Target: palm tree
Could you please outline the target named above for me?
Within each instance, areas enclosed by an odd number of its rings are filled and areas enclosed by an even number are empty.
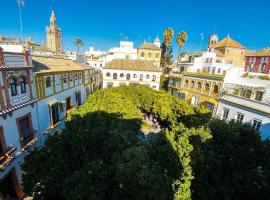
[[[188,38],[188,36],[186,32],[185,31],[181,31],[183,32],[178,33],[176,37],[176,39],[179,49],[179,56],[180,54],[180,50],[182,47],[186,42]]]
[[[79,53],[80,50],[80,46],[83,46],[83,42],[82,39],[78,38],[76,38],[74,42],[74,45],[77,46],[78,50]]]
[[[166,67],[166,63],[167,51],[168,47],[169,47],[174,36],[174,30],[170,27],[166,28],[166,29],[163,34],[165,47],[164,63],[164,66],[162,67]]]

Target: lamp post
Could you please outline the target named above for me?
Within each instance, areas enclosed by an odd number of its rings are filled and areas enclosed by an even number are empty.
[[[19,8],[20,22],[20,28],[21,40],[23,40],[23,30],[22,17],[22,13],[21,9],[23,5],[24,7],[24,0],[17,0],[17,3]]]

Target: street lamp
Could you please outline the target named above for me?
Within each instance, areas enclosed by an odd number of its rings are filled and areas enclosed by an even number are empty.
[[[19,8],[20,22],[20,28],[21,40],[23,40],[23,30],[22,25],[23,27],[22,22],[22,14],[21,9],[23,5],[24,7],[24,0],[17,0],[17,3]]]

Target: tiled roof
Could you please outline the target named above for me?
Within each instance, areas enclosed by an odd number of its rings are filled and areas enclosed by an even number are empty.
[[[19,109],[21,108],[37,102],[38,100],[39,99],[34,99],[29,101],[13,106],[10,108],[9,109],[0,111],[0,116],[4,115]]]
[[[224,38],[224,39],[220,41],[215,44],[214,48],[229,47],[244,49],[244,46],[243,46],[239,43],[229,37],[228,37]]]
[[[143,44],[138,48],[143,49],[158,50],[160,50],[160,48],[154,44],[152,43],[145,43]]]
[[[60,71],[58,72],[67,71],[74,71],[79,70],[90,69],[90,67],[85,64],[80,64],[75,62],[75,61],[63,58],[61,58],[53,56],[48,57],[44,56],[33,56],[32,58],[34,67],[34,71],[38,73],[49,72],[55,72]]]
[[[161,69],[154,65],[152,62],[143,60],[135,60],[121,59],[117,59],[108,63],[104,68],[105,69],[112,69],[125,70],[142,71],[160,72],[161,72]]]
[[[0,69],[21,69],[28,68],[32,68],[35,67],[31,65],[17,64],[2,64],[1,66],[0,64]]]
[[[270,56],[270,47],[269,47],[262,49],[258,51],[251,51],[246,54],[247,57],[256,56],[257,57]]]
[[[41,44],[40,46],[35,46],[34,45],[33,50],[38,51],[46,52],[50,52],[52,51],[48,48],[47,47],[45,44]]]

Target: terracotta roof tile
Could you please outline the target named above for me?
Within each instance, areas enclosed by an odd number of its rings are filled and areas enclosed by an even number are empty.
[[[75,62],[75,61],[63,58],[59,58],[54,56],[49,57],[43,56],[32,56],[33,63],[34,67],[34,71],[38,73],[48,72],[65,71],[70,71],[83,70],[87,68],[91,69],[90,68],[89,66],[80,64]]]
[[[243,46],[239,43],[229,37],[227,37],[225,38],[224,39],[220,41],[215,44],[214,48],[230,47],[244,49],[244,46]]]
[[[154,65],[152,62],[143,60],[135,60],[121,59],[117,59],[108,63],[104,68],[105,69],[112,69],[125,70],[142,71],[146,71],[161,72],[161,69]]]
[[[251,56],[259,57],[270,56],[270,47],[266,47],[268,48],[264,48],[258,51],[251,51],[246,54],[247,57],[253,57]]]
[[[142,44],[139,48],[142,49],[147,49],[156,50],[160,50],[160,48],[154,44],[152,43],[146,43]]]

